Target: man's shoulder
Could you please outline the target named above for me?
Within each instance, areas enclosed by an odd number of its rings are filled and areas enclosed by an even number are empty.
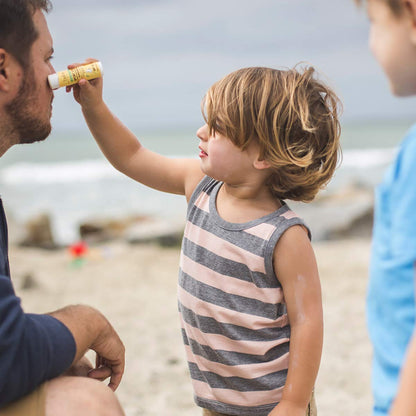
[[[0,274],[7,276],[11,276],[10,275],[8,256],[8,245],[7,224],[3,208],[2,202],[0,197]]]

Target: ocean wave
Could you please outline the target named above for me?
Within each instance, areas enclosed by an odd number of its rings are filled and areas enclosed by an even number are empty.
[[[81,161],[72,161],[45,163],[41,164],[28,162],[14,164],[6,167],[0,170],[0,181],[5,184],[9,185],[30,184],[52,184],[82,182],[91,182],[122,177],[123,175],[114,168],[105,160],[83,160]],[[345,168],[364,169],[380,167],[391,162],[397,152],[396,148],[383,148],[373,149],[352,149],[344,150],[343,153],[341,168]]]
[[[81,161],[75,161],[57,162],[37,164],[35,163],[17,163],[0,170],[0,181],[8,185],[15,185],[32,183],[33,184],[50,184],[80,182],[92,182],[112,178],[116,178],[122,174],[113,167],[105,160],[85,160]]]
[[[392,162],[397,152],[397,148],[373,148],[369,149],[352,149],[344,150],[343,153],[341,168],[346,168],[365,169],[381,167],[388,164]]]

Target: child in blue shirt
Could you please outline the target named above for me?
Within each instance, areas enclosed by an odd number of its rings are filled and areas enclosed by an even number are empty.
[[[388,414],[396,416],[416,415],[416,395],[412,391],[416,383],[416,342],[411,344],[406,361],[406,351],[414,331],[415,317],[415,284],[416,234],[416,127],[413,127],[402,142],[396,159],[387,172],[382,183],[376,190],[374,226],[367,308],[369,331],[374,350],[372,383],[374,399],[374,416],[384,416]],[[367,0],[367,9],[371,25],[369,40],[370,48],[389,79],[392,94],[399,96],[416,95],[416,0]],[[400,371],[404,368],[400,382]]]

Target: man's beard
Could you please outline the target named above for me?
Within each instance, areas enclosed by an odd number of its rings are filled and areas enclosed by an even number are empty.
[[[49,135],[51,131],[51,126],[50,119],[45,118],[47,121],[36,115],[39,105],[36,99],[35,88],[35,80],[34,73],[32,68],[26,69],[22,84],[19,89],[17,96],[10,103],[6,105],[6,111],[10,118],[11,126],[11,131],[18,136],[19,143],[32,143],[46,139]]]

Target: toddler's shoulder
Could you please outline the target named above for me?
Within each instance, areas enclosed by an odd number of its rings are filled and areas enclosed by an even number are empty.
[[[274,217],[270,218],[270,222],[274,225],[275,229],[271,238],[273,244],[277,243],[277,242],[281,237],[288,230],[294,227],[299,229],[307,235],[310,240],[311,238],[311,234],[309,229],[302,217],[301,217],[294,211],[285,203],[280,209],[279,209]]]

